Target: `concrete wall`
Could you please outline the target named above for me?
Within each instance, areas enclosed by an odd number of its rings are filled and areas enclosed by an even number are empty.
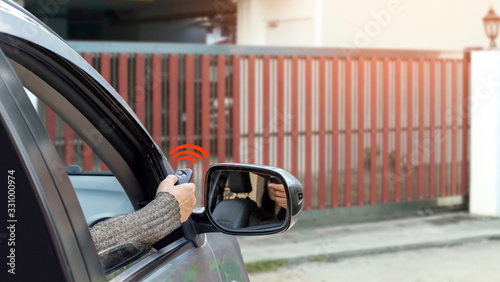
[[[238,44],[243,45],[265,45],[288,46],[312,46],[316,45],[317,32],[321,30],[317,20],[321,18],[321,14],[316,12],[315,6],[315,2],[319,3],[323,0],[240,0],[238,3],[238,12],[237,17],[238,23]]]
[[[336,0],[238,0],[238,44],[247,45],[278,45],[373,48],[420,49],[461,50],[468,47],[487,47],[489,42],[484,32],[482,20],[491,5],[500,14],[500,1],[484,0],[421,0],[417,1],[407,0],[352,0],[348,1]],[[279,20],[277,27],[271,28],[268,23],[271,20]]]
[[[470,138],[471,142],[470,147],[470,212],[474,214],[490,216],[500,216],[500,175],[498,172],[500,169],[500,82],[498,79],[500,76],[500,51],[496,50],[494,51],[482,51],[472,52],[471,56],[470,79]]]

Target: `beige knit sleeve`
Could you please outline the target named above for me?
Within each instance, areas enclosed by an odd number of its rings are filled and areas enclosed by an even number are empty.
[[[158,193],[156,198],[143,208],[130,214],[122,215],[100,222],[90,228],[90,232],[98,253],[99,252],[114,246],[128,242],[139,242],[151,246],[170,233],[174,230],[181,226],[179,205],[174,196],[167,192]]]

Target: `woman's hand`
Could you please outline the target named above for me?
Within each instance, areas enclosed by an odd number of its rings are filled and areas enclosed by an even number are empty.
[[[195,192],[196,188],[194,183],[187,183],[180,185],[174,186],[178,179],[175,175],[168,175],[160,184],[157,190],[157,194],[161,192],[167,192],[174,196],[177,201],[179,205],[181,218],[181,222],[185,222],[189,217],[192,212],[194,207],[196,203]]]
[[[287,202],[285,189],[283,185],[281,184],[268,183],[268,190],[270,198],[279,206],[285,209],[287,208]]]

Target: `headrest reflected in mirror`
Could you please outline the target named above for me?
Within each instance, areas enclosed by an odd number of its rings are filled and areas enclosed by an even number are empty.
[[[240,231],[244,229],[254,230],[283,227],[286,223],[288,203],[287,200],[287,186],[278,177],[262,173],[240,170],[220,170],[212,173],[211,177],[208,201],[207,207],[213,221],[222,228],[230,230],[236,230]]]

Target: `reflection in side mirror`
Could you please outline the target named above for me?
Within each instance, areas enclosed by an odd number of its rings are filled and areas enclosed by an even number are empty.
[[[286,194],[283,185],[280,180],[274,177],[266,175],[259,175],[254,173],[243,171],[219,171],[216,175],[219,183],[214,183],[219,188],[217,194],[214,194],[217,198],[213,212],[212,217],[219,225],[229,229],[235,229],[270,224],[283,225],[286,215]]]
[[[284,170],[262,166],[227,164],[225,165],[217,165],[210,168],[207,174],[207,186],[206,202],[207,212],[212,221],[221,231],[232,234],[259,233],[265,234],[281,232],[289,228],[294,223],[302,205],[302,187],[296,179]],[[294,186],[290,189],[290,182]]]

